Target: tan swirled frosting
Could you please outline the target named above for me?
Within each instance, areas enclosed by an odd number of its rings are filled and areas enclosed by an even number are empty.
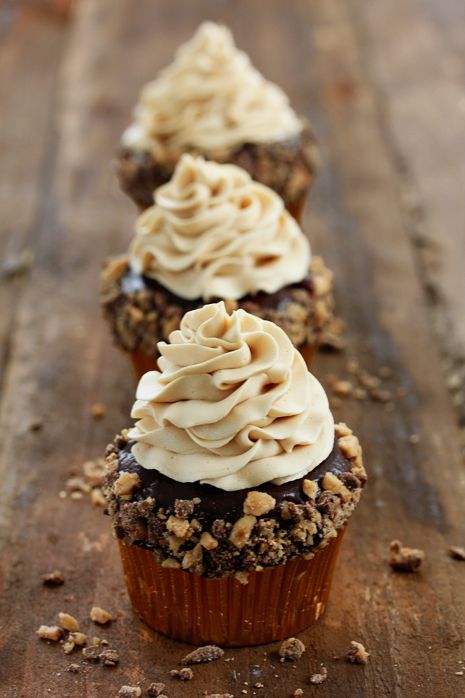
[[[243,143],[252,142],[278,142],[297,135],[302,129],[302,123],[290,106],[287,97],[279,87],[267,81],[251,64],[247,55],[235,47],[231,32],[225,27],[206,21],[199,28],[191,40],[179,48],[174,62],[160,73],[159,77],[144,87],[134,113],[134,122],[123,135],[123,144],[133,148],[151,151],[158,160],[191,146],[207,152],[226,150]]]
[[[202,482],[229,491],[257,486],[268,481],[280,484],[302,477],[322,462],[331,452],[334,439],[334,425],[327,398],[322,386],[308,370],[304,360],[283,331],[273,323],[260,319],[240,309],[228,315],[223,301],[186,313],[179,329],[171,334],[169,343],[162,342],[158,345],[161,356],[159,366],[161,370],[146,373],[139,382],[132,417],[138,420],[128,436],[136,441],[131,452],[143,468],[154,469],[179,482]]]
[[[307,274],[310,262],[310,247],[307,239],[296,222],[286,210],[280,197],[269,188],[256,182],[243,170],[233,165],[220,164],[186,155],[180,159],[171,181],[156,190],[155,204],[140,215],[136,225],[136,235],[130,249],[130,263],[133,270],[155,279],[178,296],[188,299],[235,299],[262,291],[272,293],[289,284],[301,281]]]

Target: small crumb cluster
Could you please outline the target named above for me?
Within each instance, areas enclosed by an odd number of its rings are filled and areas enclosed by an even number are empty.
[[[184,667],[179,670],[175,669],[171,670],[170,673],[171,677],[178,679],[181,681],[189,681],[193,679],[194,675],[193,670],[189,667]]]
[[[382,382],[391,377],[392,373],[392,369],[387,366],[381,367],[377,375],[371,374],[366,370],[361,368],[357,361],[351,360],[346,363],[346,369],[347,375],[341,378],[337,377],[333,374],[328,375],[328,386],[333,396],[332,401],[333,406],[338,406],[341,399],[353,399],[361,401],[370,400],[373,402],[388,403],[392,400],[392,390],[386,387]]]
[[[99,507],[105,507],[106,501],[101,490],[105,477],[105,463],[104,459],[97,459],[84,462],[81,474],[74,473],[67,479],[64,490],[60,491],[59,495],[62,500],[68,498],[75,501],[81,500],[88,496],[93,505]]]
[[[79,620],[67,612],[59,612],[57,616],[57,623],[53,625],[41,625],[36,632],[37,636],[41,639],[61,643],[64,653],[68,655],[73,653],[75,649],[80,649],[84,660],[91,662],[99,662],[103,666],[112,667],[117,665],[119,661],[118,652],[108,646],[108,641],[93,637],[91,643],[87,634],[81,632]],[[99,607],[93,607],[90,612],[90,619],[96,623],[103,625],[114,619],[110,613]],[[72,663],[68,666],[67,670],[73,672],[79,671],[80,665]]]
[[[420,568],[424,560],[425,555],[423,550],[406,547],[398,540],[393,540],[390,544],[390,553],[389,564],[395,571],[406,572],[417,572]]]

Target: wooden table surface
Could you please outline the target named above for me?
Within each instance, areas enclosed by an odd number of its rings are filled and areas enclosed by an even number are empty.
[[[6,1],[0,9],[0,147],[2,174],[0,188],[0,293],[1,453],[0,476],[0,694],[6,698],[114,697],[121,685],[165,681],[169,698],[202,697],[203,691],[285,698],[301,686],[305,696],[333,697],[356,696],[465,696],[465,564],[448,556],[448,545],[465,545],[465,479],[462,426],[465,422],[465,219],[465,5],[462,0],[327,0],[318,3],[307,0],[140,0]],[[295,666],[276,661],[276,645],[226,652],[228,660],[198,667],[190,684],[177,683],[167,675],[186,652],[186,646],[156,635],[134,617],[128,601],[109,521],[91,502],[59,499],[67,478],[86,460],[100,456],[107,441],[127,423],[135,386],[126,360],[113,348],[98,305],[98,275],[103,257],[124,251],[131,237],[135,209],[116,186],[109,163],[141,86],[172,59],[173,51],[206,18],[227,23],[260,70],[286,89],[297,109],[310,117],[322,148],[323,163],[304,222],[314,247],[335,271],[338,307],[348,326],[346,353],[318,356],[315,371],[325,384],[327,374],[345,375],[346,362],[354,357],[370,372],[391,366],[392,405],[344,400],[335,415],[350,422],[362,440],[370,481],[347,534],[335,578],[330,608],[318,625],[302,635],[308,651]],[[83,631],[92,633],[88,612],[96,604],[118,614],[110,628],[97,632],[121,652],[121,664],[112,670],[90,664],[75,674],[64,671],[69,662],[82,660],[36,638],[35,629],[64,610],[83,620]],[[393,537],[425,550],[426,561],[419,575],[392,573],[386,552]],[[372,654],[367,666],[354,666],[333,658],[344,653],[351,640],[360,640]],[[67,582],[56,590],[42,587],[41,574],[62,568]],[[320,686],[309,686],[308,678],[324,662],[329,678]],[[107,406],[104,418],[96,421],[89,409],[98,400]],[[12,274],[14,266],[31,263],[22,273]],[[35,420],[44,424],[40,432],[30,429]],[[265,689],[251,688],[259,680]]]

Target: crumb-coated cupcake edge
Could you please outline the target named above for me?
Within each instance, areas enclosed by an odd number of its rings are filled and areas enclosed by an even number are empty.
[[[302,478],[302,488],[305,499],[304,505],[284,500],[277,508],[275,500],[258,488],[248,493],[243,502],[243,513],[234,522],[217,519],[206,525],[200,523],[202,503],[199,497],[189,500],[174,499],[173,507],[158,508],[154,497],[136,498],[141,483],[137,473],[123,471],[118,455],[128,444],[127,432],[123,432],[107,447],[106,456],[107,475],[103,490],[107,503],[106,511],[112,518],[116,536],[130,544],[149,548],[163,567],[178,569],[212,578],[234,575],[242,582],[249,572],[277,566],[297,557],[310,559],[333,538],[347,522],[356,507],[367,478],[362,457],[362,450],[358,439],[346,424],[340,423],[335,426],[337,445],[349,464],[348,470],[337,475],[328,471],[318,481]]]
[[[144,284],[140,290],[126,292],[123,288],[123,280],[129,269],[128,256],[110,258],[104,265],[101,277],[100,299],[104,314],[109,324],[116,345],[125,352],[141,352],[148,356],[158,356],[157,345],[159,341],[167,341],[171,332],[179,328],[182,317],[186,312],[205,305],[202,300],[177,302],[176,297],[161,286],[151,287]],[[229,312],[241,308],[262,319],[273,322],[282,328],[296,347],[316,346],[325,330],[334,319],[333,275],[320,257],[313,255],[310,266],[311,290],[298,284],[286,287],[279,292],[279,299],[274,307],[258,303],[252,295],[237,301],[225,301]],[[282,297],[282,291],[286,292],[285,303]]]
[[[154,190],[171,179],[177,161],[183,153],[189,153],[222,163],[235,164],[248,172],[253,179],[271,188],[282,197],[287,208],[293,206],[305,196],[315,176],[319,161],[319,152],[314,136],[303,119],[303,128],[299,136],[275,143],[245,143],[226,150],[208,153],[194,147],[187,147],[168,161],[156,160],[149,151],[123,147],[119,151],[115,165],[116,172],[121,188],[141,210],[153,205],[153,194]]]

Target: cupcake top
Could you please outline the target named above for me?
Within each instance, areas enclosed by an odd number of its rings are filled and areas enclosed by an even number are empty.
[[[267,81],[251,64],[247,55],[235,47],[231,32],[226,27],[205,21],[198,29],[193,38],[178,49],[174,62],[143,88],[134,115],[134,122],[123,135],[123,144],[134,149],[148,150],[161,160],[190,146],[208,153],[230,149],[247,142],[279,142],[297,136],[303,128],[301,122],[290,106],[287,97],[279,87]]]
[[[135,442],[131,452],[144,469],[153,469],[179,483],[198,482],[228,491],[250,488],[270,481],[278,485],[303,477],[326,459],[334,445],[334,424],[326,395],[321,385],[308,370],[302,357],[279,327],[240,310],[228,314],[223,301],[186,313],[179,329],[171,334],[169,343],[160,342],[159,371],[147,372],[140,381],[131,416],[138,420],[128,437]]]
[[[286,210],[280,197],[269,188],[252,180],[248,173],[234,165],[220,164],[186,154],[179,161],[171,181],[157,189],[154,196],[155,204],[140,215],[136,224],[136,235],[130,249],[130,264],[133,270],[156,280],[181,298],[210,300],[216,298],[234,300],[262,291],[273,293],[289,284],[300,282],[308,272],[311,254],[309,242],[296,222]]]

